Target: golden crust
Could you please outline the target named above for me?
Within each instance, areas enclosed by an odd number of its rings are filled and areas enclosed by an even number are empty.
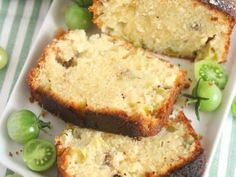
[[[227,7],[227,3],[233,3],[229,1],[227,2],[228,1],[221,2],[225,4],[223,7],[219,5],[214,5],[208,2],[210,1],[206,0],[206,1],[201,0],[197,0],[198,2],[206,7],[211,11],[214,11],[214,13],[222,15],[227,17],[227,18],[229,22],[229,26],[227,34],[228,39],[225,45],[222,60],[220,60],[221,63],[226,62],[229,49],[230,45],[230,39],[233,28],[235,24],[235,15],[236,13],[232,14],[232,13],[228,11],[230,10],[224,7]],[[236,2],[234,2],[234,7],[236,3]]]
[[[224,63],[222,62],[226,62],[230,44],[230,38],[233,28],[235,24],[236,12],[236,1],[232,2],[233,1],[225,1],[220,4],[224,4],[222,5],[214,5],[208,2],[210,1],[206,0],[195,0],[195,2],[197,5],[201,5],[206,7],[208,10],[212,11],[216,14],[222,15],[227,17],[229,25],[227,36],[228,38],[226,44],[225,42],[224,50],[222,58],[219,62]],[[102,23],[98,18],[99,14],[98,10],[102,3],[101,0],[93,0],[93,5],[89,7],[89,9],[93,14],[93,23],[99,27],[100,28],[102,27]],[[194,58],[195,57],[183,55],[179,54],[178,56],[169,54],[164,54],[172,57],[176,57],[193,60]],[[228,8],[227,8],[229,4],[233,4],[233,10]]]
[[[57,165],[58,173],[58,177],[68,177],[70,176],[66,173],[66,169],[68,165],[67,163],[68,163],[66,159],[67,155],[68,155],[69,149],[64,149],[60,147],[60,141],[56,140],[54,141],[56,141],[57,159]]]
[[[101,25],[101,21],[100,23],[97,17],[99,16],[98,13],[99,15],[98,11],[98,7],[101,5],[101,1],[99,0],[93,0],[93,5],[89,7],[89,11],[93,13],[93,23],[99,27],[100,29],[102,24]]]
[[[165,175],[161,176],[157,176],[155,172],[145,172],[145,176],[148,177],[165,177],[173,173],[180,168],[181,168],[186,165],[187,165],[196,159],[203,151],[203,150],[200,143],[199,137],[194,130],[191,125],[190,122],[185,116],[183,112],[180,112],[177,117],[176,119],[170,119],[167,121],[166,121],[164,126],[168,126],[173,124],[174,123],[178,122],[182,122],[188,130],[187,133],[193,136],[195,141],[195,149],[191,156],[188,156],[190,157],[184,159],[184,158],[175,163],[175,165],[170,169],[168,169],[168,171]],[[57,159],[58,173],[60,177],[72,177],[68,175],[66,171],[68,164],[67,156],[68,158],[69,156],[69,149],[64,149],[61,145],[61,143],[59,137],[57,137],[56,136],[55,141],[57,152]]]
[[[201,1],[214,8],[216,8],[230,16],[234,18],[235,20],[236,14],[236,1],[234,0],[222,0],[215,3],[211,3],[211,1],[209,0],[198,0]]]
[[[55,114],[63,119],[68,122],[71,122],[83,127],[87,127],[103,131],[131,136],[153,136],[157,134],[160,130],[164,121],[166,120],[172,111],[173,105],[177,97],[181,90],[186,84],[185,79],[186,73],[183,71],[179,72],[179,75],[173,88],[170,92],[169,98],[165,102],[157,111],[156,118],[158,119],[148,120],[143,117],[139,116],[135,117],[131,117],[125,112],[120,110],[112,109],[102,109],[98,110],[92,107],[87,106],[85,109],[81,110],[81,105],[74,103],[69,103],[64,100],[55,93],[47,91],[43,88],[38,87],[34,81],[34,78],[36,78],[40,70],[43,66],[47,55],[51,48],[55,48],[53,43],[47,47],[39,60],[37,67],[33,68],[29,73],[27,78],[27,82],[30,88],[32,97],[35,100],[39,102],[39,104],[49,111]],[[63,40],[63,35],[59,37]],[[152,55],[152,53],[148,52],[146,53]],[[128,42],[127,44],[129,47],[130,45]]]

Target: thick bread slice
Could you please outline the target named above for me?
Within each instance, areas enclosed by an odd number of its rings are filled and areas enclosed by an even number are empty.
[[[184,79],[185,73],[176,66],[157,58],[154,54],[147,52],[142,49],[133,47],[124,41],[116,40],[106,35],[94,35],[88,38],[84,31],[77,30],[75,31],[70,31],[59,39],[55,39],[45,50],[37,66],[29,73],[28,82],[33,98],[39,102],[45,109],[60,116],[67,121],[74,123],[81,126],[93,128],[104,131],[123,134],[131,136],[148,136],[155,135],[160,129],[163,121],[168,117],[172,110],[173,104],[180,90],[185,83]]]
[[[226,61],[230,40],[230,36],[234,23],[233,17],[213,6],[198,0],[146,0],[94,0],[93,6],[89,8],[94,14],[94,23],[104,32],[116,37],[121,38],[130,42],[136,46],[146,48],[156,52],[176,57],[180,57],[193,59],[206,48],[211,50],[219,62],[223,62]],[[223,4],[222,8],[226,11],[231,11]]]
[[[185,172],[181,171],[183,167],[191,162],[201,154],[202,150],[198,137],[191,125],[183,113],[181,112],[176,119],[170,119],[156,136],[138,139],[91,130],[79,128],[74,126],[70,126],[64,130],[60,136],[56,137],[57,159],[58,171],[61,177],[141,177],[153,177],[174,176],[184,174],[188,177],[189,173],[194,171]],[[195,166],[199,170],[190,175],[197,177],[203,172],[204,166],[204,162],[202,157],[198,161],[197,167]]]

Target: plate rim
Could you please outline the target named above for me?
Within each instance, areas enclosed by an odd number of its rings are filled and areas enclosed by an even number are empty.
[[[230,109],[234,96],[236,92],[236,77],[235,77],[230,85],[232,85],[230,88],[228,83],[225,90],[227,91],[227,90],[231,92],[225,100],[225,108],[222,114],[222,117],[220,121],[220,125],[214,140],[213,141],[213,145],[209,151],[209,158],[206,159],[206,165],[205,170],[203,174],[203,177],[207,177],[209,176],[210,168],[214,158],[215,152],[216,152],[219,141],[224,128],[224,124],[229,116]],[[51,4],[49,9],[41,26],[36,37],[33,42],[33,44],[29,51],[29,53],[22,69],[20,73],[9,97],[9,100],[10,100],[12,96],[16,91],[21,79],[25,77],[25,74],[27,71],[28,66],[33,57],[32,56],[35,51],[37,47],[38,42],[42,34],[47,22],[48,18],[50,18],[50,14],[54,11],[57,5],[64,1],[65,0],[54,0]],[[3,158],[0,158],[0,162],[3,166],[13,170],[14,171],[24,176],[28,176],[29,175],[33,177],[42,177],[42,174],[38,174],[33,172],[29,170],[25,170],[15,163],[0,149],[0,156]],[[0,127],[2,127],[4,123],[6,115],[6,109],[11,105],[8,101],[0,118]],[[234,27],[234,31],[231,35],[231,41],[233,33],[236,33],[236,27]],[[229,76],[233,75],[234,71],[232,70],[231,69]],[[236,59],[233,60],[233,64],[236,65]],[[235,44],[236,39],[236,37],[234,40]],[[234,58],[234,55],[230,56]],[[236,52],[235,54],[235,59],[236,57]],[[0,134],[0,140],[2,135],[1,136]],[[229,60],[229,55],[228,58]]]

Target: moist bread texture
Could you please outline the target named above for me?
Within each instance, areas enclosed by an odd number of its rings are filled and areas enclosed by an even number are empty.
[[[217,61],[222,62],[226,61],[230,40],[230,35],[234,25],[234,21],[233,17],[223,11],[230,11],[225,4],[215,7],[213,4],[205,3],[199,0],[180,0],[176,1],[170,0],[125,0],[121,1],[117,0],[94,0],[94,2],[90,9],[94,14],[94,23],[104,32],[112,36],[131,42],[136,46],[146,48],[159,53],[175,57],[189,58],[192,59],[196,58],[199,53],[210,46],[211,50],[215,55]],[[218,7],[222,7],[222,12]]]
[[[166,176],[175,177],[183,175],[189,177],[188,175],[196,177],[202,174],[204,169],[205,163],[202,153],[202,149],[197,135],[189,122],[182,112],[174,119],[169,119],[161,130],[156,136],[137,139],[124,136],[101,132],[77,127],[70,125],[63,131],[61,135],[55,138],[57,153],[57,163],[59,175],[61,177],[79,177],[83,176],[100,177],[151,177],[161,177]]]
[[[185,83],[185,72],[180,70],[178,67],[158,58],[152,53],[139,48],[135,48],[126,42],[120,40],[116,40],[104,34],[87,37],[84,31],[80,30],[75,30],[62,35],[59,39],[55,39],[45,50],[36,67],[32,69],[28,76],[28,84],[31,90],[32,96],[37,101],[47,110],[60,116],[65,120],[78,125],[104,131],[132,136],[152,136],[159,132],[163,122],[168,117],[172,110],[174,102],[178,94]]]

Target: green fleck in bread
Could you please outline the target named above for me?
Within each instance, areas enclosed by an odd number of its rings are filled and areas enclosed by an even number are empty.
[[[156,57],[155,55],[140,48],[135,48],[123,41],[116,40],[104,34],[87,37],[84,31],[76,30],[64,34],[60,39],[56,39],[45,49],[44,53],[38,63],[37,67],[33,68],[29,74],[28,78],[28,82],[33,98],[39,102],[45,109],[60,116],[66,120],[81,126],[93,128],[104,131],[123,134],[131,136],[148,136],[155,135],[160,129],[163,121],[168,117],[172,110],[173,104],[179,92],[185,83],[185,72],[181,71],[178,67]]]
[[[118,38],[126,40],[132,43],[136,46],[146,48],[158,53],[165,54],[170,56],[194,59],[208,44],[215,53],[217,62],[222,62],[226,61],[230,40],[230,36],[234,23],[233,17],[223,11],[232,11],[226,4],[222,7],[222,11],[214,6],[203,2],[199,0],[121,0],[94,0],[93,6],[89,8],[94,14],[94,22],[102,31]],[[236,4],[234,3],[230,2],[230,4]]]
[[[56,137],[57,159],[58,172],[60,177],[162,177],[170,175],[170,176],[181,177],[181,175],[199,177],[203,171],[205,162],[204,163],[203,158],[197,159],[202,153],[202,149],[197,135],[186,118],[183,113],[180,113],[177,118],[168,120],[165,125],[161,130],[158,135],[151,137],[137,139],[124,136],[107,133],[71,126],[65,129],[60,136]],[[191,161],[198,160],[194,167]],[[192,168],[187,168],[190,164]]]

